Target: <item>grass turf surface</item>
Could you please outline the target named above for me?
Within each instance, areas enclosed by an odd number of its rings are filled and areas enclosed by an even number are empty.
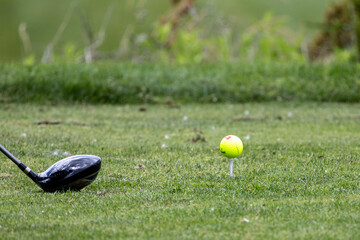
[[[63,105],[57,106],[29,104],[0,104],[1,143],[16,156],[35,171],[41,172],[64,156],[64,152],[75,154],[96,154],[103,158],[102,169],[96,181],[80,192],[44,193],[9,160],[2,155],[0,169],[0,235],[2,239],[77,239],[81,238],[98,239],[114,238],[151,239],[269,239],[354,239],[360,235],[360,201],[359,167],[360,104],[279,102],[255,104],[215,104],[211,105],[191,104],[175,108],[164,105],[127,105],[121,106],[99,105]],[[234,164],[234,179],[228,178],[228,162],[219,154],[218,145],[221,139],[228,134],[238,135],[244,141],[244,152]],[[139,168],[141,163],[146,169]]]
[[[122,63],[118,64],[111,63],[93,64],[64,64],[60,63],[45,65],[24,66],[20,64],[0,64],[0,102],[13,102],[26,103],[30,102],[42,104],[44,102],[61,104],[66,103],[123,104],[163,103],[168,99],[184,103],[227,103],[276,101],[280,100],[305,101],[340,102],[360,102],[360,65],[354,63],[321,65],[310,64],[261,63],[254,64],[243,64],[239,63],[225,64],[218,63],[210,64],[176,65],[167,65],[147,63],[141,64]]]

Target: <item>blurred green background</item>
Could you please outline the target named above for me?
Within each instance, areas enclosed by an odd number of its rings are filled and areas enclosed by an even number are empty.
[[[86,16],[95,33],[100,27],[108,7],[113,3],[113,12],[106,33],[105,41],[99,49],[107,52],[117,48],[126,28],[131,25],[135,33],[149,32],[155,22],[171,10],[171,4],[169,0],[130,0],[110,1],[82,0],[77,2],[77,9],[72,16],[55,49],[61,49],[65,44],[70,43],[79,48],[84,47],[84,36],[80,19],[76,11],[80,11]],[[31,0],[0,0],[0,53],[0,62],[12,62],[22,60],[26,55],[18,31],[20,23],[26,23],[27,29],[31,42],[32,53],[37,56],[41,56],[47,45],[53,38],[73,0]],[[316,32],[316,25],[322,21],[326,7],[336,0],[223,0],[203,1],[199,0],[195,3],[200,7],[208,6],[215,13],[214,17],[225,18],[230,22],[233,30],[239,32],[263,17],[265,13],[270,11],[276,16],[286,16],[286,26],[296,31],[303,31],[305,36],[310,37]]]

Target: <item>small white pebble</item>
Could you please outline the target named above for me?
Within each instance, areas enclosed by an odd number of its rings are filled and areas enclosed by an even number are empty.
[[[22,137],[26,138],[27,136],[27,134],[26,133],[22,133],[21,136]]]
[[[183,119],[183,121],[187,121],[188,120],[188,116],[184,116]]]
[[[250,135],[247,135],[243,138],[246,140],[250,140],[251,136],[250,138]]]
[[[63,154],[64,156],[68,156],[71,155],[70,152],[65,151]]]

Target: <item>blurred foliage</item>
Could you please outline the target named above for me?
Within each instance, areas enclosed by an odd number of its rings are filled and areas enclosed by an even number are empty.
[[[360,0],[351,0],[352,4],[353,3],[355,15],[354,19],[355,25],[355,29],[356,33],[355,35],[357,47],[357,60],[359,60],[360,52]]]
[[[106,60],[122,60],[135,62],[156,61],[175,63],[191,63],[225,61],[304,61],[307,55],[302,46],[306,44],[309,31],[294,31],[289,29],[299,29],[299,24],[305,25],[310,21],[318,21],[323,11],[325,4],[333,0],[322,0],[316,1],[306,0],[299,2],[293,0],[285,1],[275,0],[270,3],[264,0],[250,1],[228,1],[220,2],[199,0],[167,1],[135,1],[128,0],[119,5],[113,5],[114,14],[107,16],[106,8],[112,4],[108,1],[103,1],[100,7],[98,2],[90,1],[79,1],[77,8],[54,50],[53,61],[85,61],[91,41],[88,36],[97,36],[97,29],[102,26],[102,21],[106,18],[110,19],[103,39],[93,52],[89,61]],[[12,8],[13,16],[21,16],[21,38],[23,42],[25,59],[32,55],[36,58],[28,63],[40,62],[40,52],[45,50],[47,39],[51,39],[59,26],[66,13],[66,6],[70,5],[71,1],[65,1],[61,3],[46,3],[39,0],[33,7],[39,4],[49,11],[26,17],[29,12],[28,2],[4,3],[3,10]],[[181,12],[179,5],[197,3],[193,6],[185,7]],[[34,29],[40,22],[47,27]],[[274,14],[264,13],[264,9],[270,9]],[[290,16],[288,18],[278,18],[278,14]],[[167,23],[162,21],[166,17],[172,19]],[[176,15],[179,11],[182,16],[177,19]],[[8,27],[14,27],[11,20]],[[177,20],[174,28],[174,15]],[[41,34],[42,38],[33,38]],[[234,9],[239,10],[235,16]],[[175,5],[171,10],[171,4]],[[44,22],[44,18],[49,20]]]
[[[157,21],[149,32],[138,34],[134,32],[123,36],[122,41],[128,43],[120,50],[115,50],[109,53],[104,53],[96,48],[92,49],[90,61],[103,60],[120,60],[136,62],[155,61],[163,63],[174,63],[179,64],[242,61],[260,61],[267,62],[271,61],[300,63],[306,61],[306,56],[302,53],[303,34],[291,30],[287,27],[285,18],[276,17],[270,12],[266,13],[264,17],[243,31],[240,35],[232,29],[231,23],[221,16],[213,15],[215,11],[208,9],[215,6],[207,5],[202,7],[193,5],[193,1],[184,0],[177,4],[171,12]],[[75,45],[68,43],[60,54],[54,57],[55,61],[77,62],[82,61],[86,58],[84,51],[76,49]],[[180,5],[187,2],[192,5]],[[87,35],[97,35],[91,32]],[[219,24],[218,19],[223,19]],[[89,32],[89,28],[84,30]]]
[[[309,51],[309,58],[312,60],[324,59],[330,61],[336,60],[336,56],[339,56],[339,51],[343,49],[346,53],[350,51],[348,50],[357,45],[356,32],[355,22],[354,20],[356,15],[351,1],[343,0],[329,7],[325,15],[321,28],[321,30],[310,44],[308,49]],[[339,59],[343,61],[343,58]]]
[[[263,61],[267,62],[277,60],[277,61],[294,62],[305,62],[306,58],[304,54],[301,51],[301,45],[303,42],[303,36],[291,31],[284,26],[286,20],[283,18],[274,17],[270,11],[263,18],[248,29],[242,34],[241,43],[241,52],[245,56],[241,57],[245,60],[258,61]]]
[[[177,31],[177,35],[170,46],[165,46],[170,33],[169,23],[164,25],[158,25],[155,31],[155,35],[156,43],[163,46],[159,52],[156,48],[153,54],[158,55],[158,59],[162,62],[173,62],[182,64],[221,61],[229,61],[230,57],[229,39],[227,35],[211,36],[204,38],[201,37],[201,33],[199,29],[193,29],[189,30],[181,29]]]
[[[320,32],[310,42],[304,30],[293,30],[290,26],[288,17],[279,17],[270,11],[265,13],[263,17],[239,31],[232,20],[217,10],[219,5],[212,2],[189,0],[174,0],[168,1],[168,6],[173,6],[164,13],[159,13],[153,18],[151,23],[145,21],[149,4],[147,0],[134,3],[127,1],[127,5],[132,6],[135,16],[135,25],[141,25],[146,22],[147,27],[140,31],[130,24],[124,29],[118,47],[110,49],[104,49],[109,33],[115,4],[108,5],[107,10],[102,12],[102,21],[95,24],[83,9],[81,4],[71,4],[58,28],[52,41],[47,45],[43,46],[43,52],[42,62],[71,62],[118,61],[142,62],[153,61],[164,63],[179,64],[225,62],[232,62],[236,61],[247,62],[284,62],[303,63],[308,61],[337,62],[353,61],[358,58],[360,30],[360,0],[345,0],[332,4],[325,13],[323,22],[316,25]],[[40,61],[40,57],[34,43],[31,39],[30,26],[23,22],[19,26],[19,34],[24,50],[25,56],[22,62],[26,65],[32,65]],[[79,43],[79,33],[74,34],[74,39],[65,42],[60,40],[69,28],[73,29],[70,23],[73,17],[79,17],[81,24],[77,28],[82,31],[83,44]],[[97,25],[101,26],[95,30]]]

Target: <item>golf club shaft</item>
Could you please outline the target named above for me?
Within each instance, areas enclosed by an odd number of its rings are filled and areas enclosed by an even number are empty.
[[[0,151],[12,161],[27,175],[32,179],[34,180],[33,177],[34,177],[32,173],[33,173],[32,170],[20,161],[14,156],[6,149],[0,144]]]

